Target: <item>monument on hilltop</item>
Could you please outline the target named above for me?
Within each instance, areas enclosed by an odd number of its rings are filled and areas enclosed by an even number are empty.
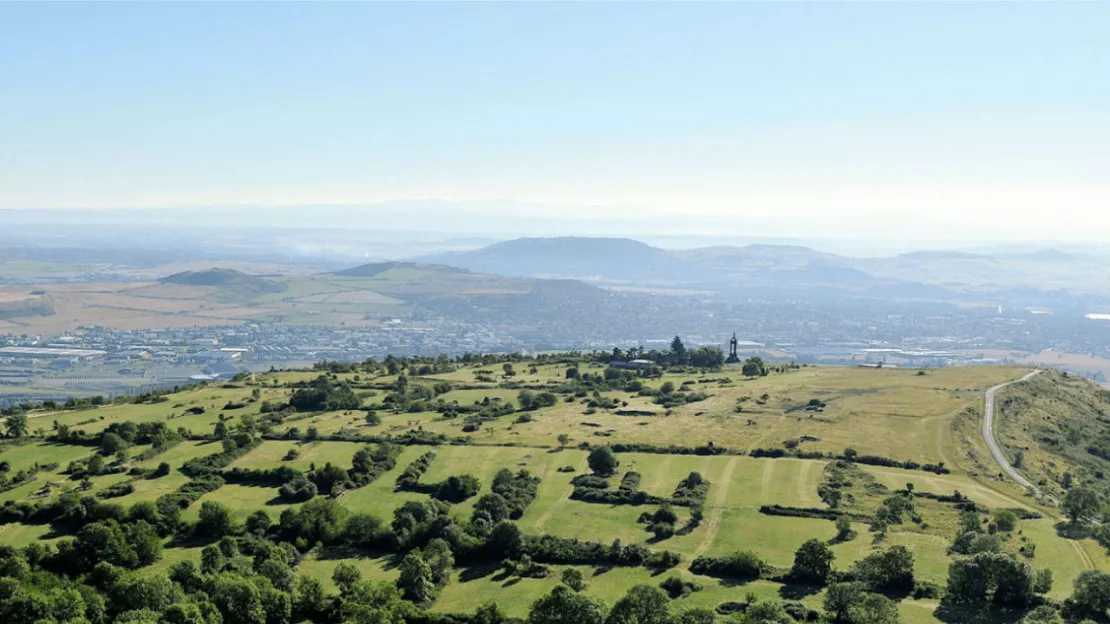
[[[729,354],[725,364],[740,363],[737,351],[738,349],[738,342],[735,332],[729,342]]]

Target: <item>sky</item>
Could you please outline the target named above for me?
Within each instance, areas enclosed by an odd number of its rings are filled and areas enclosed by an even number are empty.
[[[0,209],[119,208],[351,204],[418,199],[466,200],[458,210],[478,210],[475,202],[500,199],[554,205],[565,220],[645,218],[653,223],[712,222],[758,234],[762,226],[776,234],[841,233],[881,237],[1098,240],[1110,232],[1110,3],[688,3],[81,3],[0,3]]]

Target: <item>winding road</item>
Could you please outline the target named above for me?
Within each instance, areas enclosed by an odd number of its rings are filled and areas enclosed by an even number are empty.
[[[1028,380],[1042,371],[1034,370],[1019,379],[994,386],[988,389],[985,394],[984,415],[982,427],[982,434],[989,448],[992,455],[1001,468],[1003,472],[1016,482],[1023,487],[1035,490],[1039,489],[1013,467],[1005,456],[997,441],[994,430],[995,398],[998,391],[1010,385]],[[1059,505],[1059,501],[1055,497],[1045,494],[1044,497],[1055,505]]]

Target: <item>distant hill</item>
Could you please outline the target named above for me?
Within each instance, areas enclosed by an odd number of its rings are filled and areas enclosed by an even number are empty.
[[[29,295],[25,297],[7,298],[0,301],[0,320],[4,320],[22,317],[43,316],[53,315],[55,311],[50,295]]]
[[[766,284],[804,284],[842,286],[852,286],[874,282],[874,278],[867,273],[852,266],[850,259],[818,251],[803,246],[754,244],[742,247],[728,246],[706,247],[683,251],[673,252],[675,256],[684,260],[738,281]]]
[[[421,258],[425,262],[440,263],[480,272],[512,276],[543,277],[562,277],[604,281],[649,283],[702,281],[708,277],[704,269],[686,262],[665,251],[631,239],[618,238],[557,237],[553,238],[524,238],[498,243],[473,251],[442,254]]]
[[[828,263],[844,259],[839,256],[818,251],[803,246],[785,245],[753,244],[745,246],[719,246],[698,248],[673,253],[678,257],[703,264],[717,264],[724,266],[740,263],[750,263],[759,262],[798,265],[807,265],[814,262]]]
[[[334,272],[334,275],[342,277],[372,277],[379,276],[388,271],[401,269],[418,270],[432,270],[438,273],[469,273],[470,271],[451,266],[413,262],[384,262],[370,263]]]
[[[283,292],[288,285],[283,282],[269,280],[259,276],[249,275],[233,269],[214,268],[200,271],[187,271],[173,274],[159,280],[164,284],[169,284],[212,287],[234,293],[237,298],[245,299],[266,294]]]

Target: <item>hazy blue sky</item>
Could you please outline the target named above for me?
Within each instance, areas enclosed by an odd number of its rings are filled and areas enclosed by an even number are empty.
[[[393,3],[389,4],[123,3],[0,4],[0,208],[127,207],[204,204],[357,203],[409,198],[511,199],[595,206],[570,216],[619,216],[636,212],[719,215],[746,222],[772,215],[811,227],[825,223],[892,233],[953,232],[958,224],[980,226],[977,237],[1110,237],[1110,8],[1108,4],[823,3],[663,4]]]

